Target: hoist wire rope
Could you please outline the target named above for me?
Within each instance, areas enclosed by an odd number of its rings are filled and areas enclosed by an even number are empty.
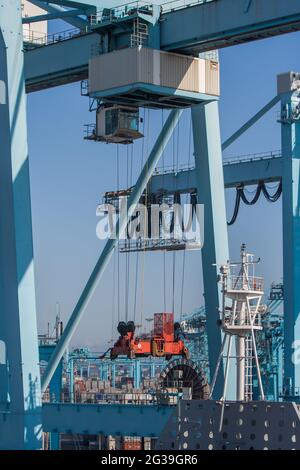
[[[177,124],[176,131],[177,131],[175,135],[175,129],[173,129],[173,159],[176,173],[178,172],[179,152],[179,145],[180,119]],[[172,313],[175,314],[175,297],[176,275],[176,250],[173,251],[172,282]],[[173,233],[173,238],[175,238],[174,230],[176,230],[175,222],[175,209],[174,205],[178,203],[177,184],[177,178],[176,180],[174,198],[173,202],[172,227],[170,228],[170,232]],[[175,160],[177,165],[175,167]],[[180,200],[180,194],[179,196],[179,202]],[[176,156],[176,160],[175,159]]]
[[[115,311],[116,301],[115,297],[116,283],[116,249],[114,249],[114,253],[113,270],[113,278],[112,285],[113,289],[112,302],[112,325],[111,323],[112,328],[111,335],[111,339],[113,339],[114,335],[114,329]]]
[[[163,250],[163,297],[164,311],[165,313],[167,308],[166,305],[166,252],[167,251]],[[164,147],[162,154],[162,166],[163,170],[162,181],[162,186],[164,189],[165,171],[164,173],[165,163],[165,149]],[[164,110],[162,107],[161,122],[161,128],[163,128],[164,124]],[[161,227],[159,222],[159,237],[161,237]],[[162,201],[161,201],[163,204],[164,194],[162,194],[162,195]]]
[[[180,304],[180,320],[182,319],[183,311],[184,290],[185,276],[186,251],[184,248],[183,252],[182,273],[181,291]],[[189,188],[190,176],[190,172],[189,168],[190,166],[191,150],[192,130],[192,123],[191,116],[190,114],[189,127],[189,131],[188,152],[188,171],[187,184],[187,188]],[[182,214],[182,221],[183,219],[183,212]],[[184,231],[183,234],[184,236]]]
[[[120,320],[120,260],[119,245],[119,241],[118,239],[117,250],[117,305],[118,319],[118,323]],[[120,179],[119,158],[119,144],[117,144],[117,191],[121,190],[120,189]],[[118,196],[118,205],[120,211],[120,196]]]
[[[128,312],[129,292],[129,288],[128,290],[129,284],[129,255],[128,251],[126,251],[125,256],[125,287],[124,291],[125,297],[125,320],[127,323],[128,319]],[[128,189],[129,185],[129,143],[126,147],[126,186]],[[128,226],[127,224],[125,243],[127,243],[128,239]]]
[[[141,278],[141,303],[140,322],[141,326],[143,324],[144,310],[144,300],[145,295],[144,291],[145,271],[145,257],[146,247],[144,243],[144,248],[142,254]],[[147,167],[147,171],[148,169],[148,163],[149,141],[150,119],[149,107],[147,110],[147,120],[146,124],[147,134],[146,143]],[[145,204],[147,208],[148,202],[148,185],[147,183],[145,190]],[[148,230],[147,217],[145,217],[144,224],[144,234],[147,234]],[[147,233],[146,231],[147,228]]]
[[[133,320],[135,323],[136,319],[137,301],[138,283],[139,263],[139,252],[137,249],[136,255],[135,276],[135,281],[134,302],[134,307]],[[141,142],[142,147],[141,152],[141,164],[140,171],[142,171],[143,165],[144,145],[144,138],[142,138],[142,144]],[[143,130],[142,132],[144,136],[145,128],[145,107],[143,110],[143,118],[142,122],[143,126]]]
[[[126,250],[125,275],[125,315],[126,323],[129,319],[128,314],[129,314],[130,288],[129,290],[130,284],[130,268],[131,252]],[[127,160],[126,164],[127,164],[126,176],[127,178],[126,187],[132,187],[132,176],[133,154],[133,144],[129,144],[131,145],[127,145]],[[130,239],[126,236],[126,242],[128,238],[130,244]],[[127,231],[126,235],[128,235],[128,225],[127,227]]]
[[[130,302],[130,289],[131,269],[130,271],[131,265],[131,260],[132,256],[130,250],[128,253],[127,275],[127,287],[126,285],[127,293],[127,309],[126,314],[127,320],[128,322],[128,317]],[[130,157],[129,164],[130,168],[129,173],[129,186],[132,187],[133,181],[132,169],[133,161],[133,143],[131,143],[129,148],[130,152]]]

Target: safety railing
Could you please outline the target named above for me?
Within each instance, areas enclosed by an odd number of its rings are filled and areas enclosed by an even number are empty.
[[[92,123],[93,124],[85,124],[84,127],[84,138],[86,139],[90,139],[96,136],[96,124]]]
[[[239,290],[248,291],[246,290],[255,291],[263,291],[263,278],[261,277],[248,276],[248,278],[244,280],[242,276],[238,276],[230,275],[229,281],[228,284],[228,290],[232,291]]]
[[[239,156],[227,157],[223,159],[223,166],[239,163],[252,162],[252,161],[267,160],[278,158],[282,156],[281,150],[274,150],[274,151],[249,154],[241,155]],[[176,174],[190,170],[194,170],[195,168],[194,164],[185,164],[181,165],[176,166],[172,165],[161,167],[156,168],[153,174],[154,176],[168,174]]]
[[[232,157],[227,157],[223,159],[223,165],[229,165],[237,163],[242,163],[261,160],[267,160],[272,159],[279,158],[283,155],[282,154],[280,150],[275,150],[273,151],[256,153],[248,154]]]
[[[162,12],[165,13],[177,10],[194,6],[201,4],[210,3],[217,0],[196,0],[192,1],[186,0],[175,0],[171,1],[168,1],[164,3],[161,4]]]
[[[23,38],[24,44],[24,48],[27,50],[48,45],[60,42],[80,36],[85,35],[89,30],[79,30],[78,28],[74,28],[63,31],[47,35],[32,31],[28,32],[24,32]]]
[[[125,240],[119,243],[119,251],[122,252],[152,251],[159,250],[166,250],[170,251],[181,250],[187,250],[200,249],[202,245],[196,237],[192,239],[181,238],[183,239],[172,238],[148,239],[143,239],[143,238],[136,240]]]
[[[90,22],[91,26],[100,25],[105,23],[109,23],[136,16],[140,13],[140,14],[149,15],[153,15],[153,4],[142,1],[136,1],[134,2],[130,2],[125,4],[110,8],[104,8],[96,12],[96,14],[90,16]]]
[[[206,59],[204,60],[209,60],[218,62],[219,60],[219,54],[217,48],[216,50],[206,51],[203,52],[199,54],[199,58]]]
[[[176,165],[178,166],[171,165],[167,165],[163,167],[156,167],[153,173],[154,176],[159,175],[175,173],[175,174],[186,171],[191,170],[192,170],[195,168],[193,164],[184,164],[180,165]]]
[[[134,1],[136,2],[131,2],[111,8],[105,8],[88,17],[88,23],[85,29],[80,30],[76,28],[50,34],[42,34],[36,31],[24,31],[23,37],[25,50],[29,50],[35,48],[49,45],[70,39],[74,37],[84,35],[90,32],[92,26],[113,22],[132,17],[136,17],[139,13],[145,15],[153,15],[153,5],[154,4],[142,1]],[[161,5],[161,12],[165,13],[201,4],[209,3],[217,0],[197,0],[193,1],[183,0],[167,1]],[[214,56],[211,60],[217,60],[214,51],[210,51]]]
[[[226,313],[223,318],[223,322],[224,326],[228,328],[233,327],[237,327],[237,326],[241,327],[248,326],[257,326],[261,327],[261,314],[259,313],[255,314],[255,312],[251,311],[251,318],[248,314],[245,318],[242,323],[237,317],[233,319],[232,312],[230,313]]]

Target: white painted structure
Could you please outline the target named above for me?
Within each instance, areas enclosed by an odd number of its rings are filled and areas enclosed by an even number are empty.
[[[23,24],[23,28],[24,40],[29,42],[36,41],[43,38],[47,35],[47,21],[43,21],[41,22],[35,22],[28,24]],[[22,0],[22,15],[25,19],[25,17],[31,17],[46,14],[47,12],[39,7],[32,4],[27,0]]]

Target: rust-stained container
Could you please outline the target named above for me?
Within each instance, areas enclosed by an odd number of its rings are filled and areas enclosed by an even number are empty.
[[[125,450],[142,450],[142,439],[138,437],[124,437],[122,445],[122,449]]]

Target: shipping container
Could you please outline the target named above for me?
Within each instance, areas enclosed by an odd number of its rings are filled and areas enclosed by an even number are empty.
[[[219,79],[219,63],[215,60],[193,57],[139,46],[135,48],[127,48],[92,57],[89,62],[89,96],[102,96],[107,98],[123,92],[122,87],[126,87],[126,93],[135,89],[143,88],[143,83],[150,92],[168,96],[176,93],[173,99],[179,98],[182,91],[182,96],[188,97],[186,93],[219,96],[220,92]],[[193,99],[204,99],[199,96],[193,95]],[[122,74],[117,72],[122,69]]]

